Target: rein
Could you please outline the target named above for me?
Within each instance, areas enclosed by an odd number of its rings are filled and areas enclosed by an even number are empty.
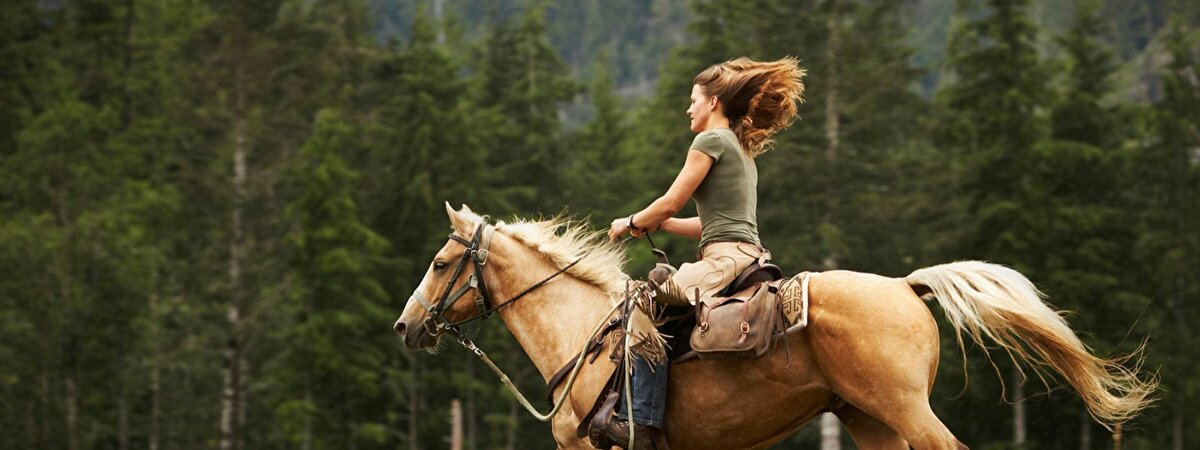
[[[544,414],[537,411],[503,371],[459,327],[464,324],[489,317],[492,313],[512,304],[572,268],[591,253],[585,254],[552,274],[493,307],[487,307],[489,294],[483,276],[483,270],[488,260],[491,236],[494,231],[485,218],[479,225],[471,241],[451,233],[447,238],[463,245],[466,249],[441,295],[438,304],[431,306],[420,292],[414,292],[413,296],[430,315],[422,324],[430,335],[435,337],[444,333],[452,335],[465,348],[486,364],[498,377],[503,384],[536,419],[543,422],[551,420],[561,408],[571,390],[583,362],[587,357],[587,351],[593,339],[606,328],[608,320],[623,304],[619,303],[606,313],[584,343],[567,380],[565,387],[550,411]],[[471,288],[477,292],[474,302],[479,312],[474,316],[458,321],[450,322],[442,315]],[[472,261],[474,270],[465,284],[452,292],[453,286],[466,267],[467,262]],[[632,237],[622,239],[621,244],[628,242]],[[626,336],[626,347],[628,347],[628,336]]]

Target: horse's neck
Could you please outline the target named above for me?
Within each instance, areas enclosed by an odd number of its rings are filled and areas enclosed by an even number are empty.
[[[500,316],[519,343],[537,367],[546,381],[567,361],[577,355],[590,333],[612,307],[604,290],[594,285],[563,274],[528,294],[523,298],[500,310]],[[507,299],[524,289],[553,274],[556,268],[540,263],[531,265],[537,268],[521,267],[506,271],[503,284],[494,291],[496,299]]]

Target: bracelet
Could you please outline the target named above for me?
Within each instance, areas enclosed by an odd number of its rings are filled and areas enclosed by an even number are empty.
[[[635,213],[628,216],[627,221],[627,227],[631,229],[632,230],[636,230],[641,231],[641,229],[637,227],[636,226],[633,221],[633,218],[636,213]]]

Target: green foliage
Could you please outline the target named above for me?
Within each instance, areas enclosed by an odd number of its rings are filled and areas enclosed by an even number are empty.
[[[957,79],[937,93],[942,109],[938,132],[941,143],[955,149],[966,158],[969,172],[965,187],[971,198],[970,211],[978,216],[978,227],[969,243],[973,257],[989,259],[1016,265],[1031,245],[1018,236],[1016,214],[1020,209],[1023,178],[1033,163],[1030,155],[1035,143],[1044,137],[1045,121],[1041,114],[1047,97],[1046,68],[1035,46],[1036,29],[1028,16],[1029,0],[989,0],[987,10],[978,19],[969,19],[954,31],[948,43],[948,64]],[[960,2],[962,15],[972,14],[967,2]]]
[[[356,175],[339,155],[356,146],[354,129],[333,110],[323,110],[317,116],[313,134],[297,155],[292,176],[299,187],[299,196],[288,206],[288,215],[296,224],[289,240],[294,249],[290,264],[294,291],[289,297],[289,327],[282,330],[282,340],[288,343],[272,366],[272,372],[286,375],[278,378],[280,405],[275,412],[293,444],[331,448],[363,438],[369,443],[379,444],[377,431],[358,436],[360,429],[379,430],[381,408],[365,400],[377,397],[380,380],[379,368],[384,364],[388,340],[373,331],[374,325],[388,321],[387,297],[375,275],[387,242],[360,222],[358,209],[352,195]]]
[[[496,213],[515,213],[534,214],[549,209],[548,213],[556,212],[557,208],[544,206],[562,204],[563,197],[554,193],[564,183],[562,170],[569,155],[563,141],[562,128],[558,115],[559,106],[574,96],[578,85],[566,74],[566,67],[546,39],[543,7],[530,7],[515,24],[506,22],[496,25],[486,38],[488,45],[477,68],[482,81],[475,102],[487,106],[478,119],[484,143],[490,148],[486,161],[493,184],[500,186],[504,201]],[[505,181],[524,178],[535,182],[527,184],[512,184]]]
[[[1154,301],[1153,321],[1161,347],[1174,349],[1151,357],[1153,362],[1160,367],[1167,390],[1164,396],[1164,414],[1179,414],[1197,400],[1200,388],[1191,377],[1192,371],[1185,362],[1197,359],[1197,340],[1190,327],[1198,316],[1194,301],[1200,293],[1200,285],[1194,275],[1200,253],[1200,155],[1200,129],[1197,125],[1200,114],[1200,86],[1195,77],[1200,58],[1196,52],[1198,39],[1194,32],[1177,20],[1167,30],[1162,43],[1170,61],[1161,68],[1163,97],[1150,111],[1152,132],[1146,146],[1139,148],[1134,158],[1134,173],[1139,181],[1132,194],[1136,196],[1138,233],[1135,250],[1140,268],[1140,282]]]

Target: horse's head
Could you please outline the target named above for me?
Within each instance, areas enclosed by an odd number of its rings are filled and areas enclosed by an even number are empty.
[[[484,224],[484,220],[464,205],[461,211],[456,211],[447,203],[446,208],[454,233],[435,255],[418,287],[408,301],[401,315],[394,324],[394,328],[408,349],[422,349],[435,347],[442,330],[437,325],[458,321],[471,317],[477,308],[475,298],[485,294],[480,288],[468,286],[473,281],[482,287],[483,280],[476,277],[476,267],[482,268],[487,257],[486,252],[472,252],[470,246],[474,243],[485,244],[482,239],[476,239],[475,234],[490,226]]]

